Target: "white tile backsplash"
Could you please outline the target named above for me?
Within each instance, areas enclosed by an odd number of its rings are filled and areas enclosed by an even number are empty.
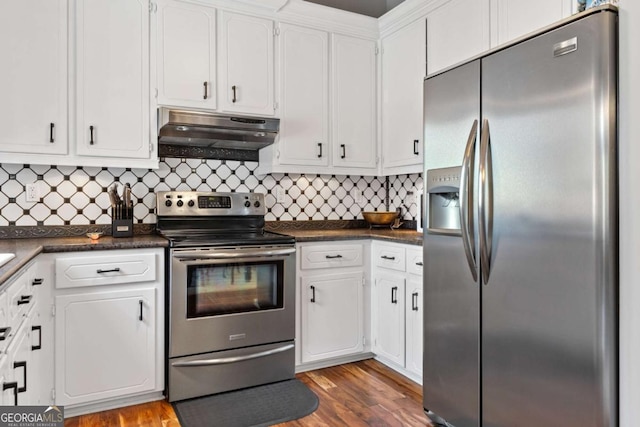
[[[159,169],[147,170],[138,169],[0,164],[0,226],[110,224],[109,198],[105,191],[115,182],[121,187],[128,182],[131,186],[135,204],[134,215],[137,223],[155,223],[155,191],[179,190],[218,191],[252,191],[264,193],[267,209],[266,220],[346,220],[361,219],[361,210],[385,210],[385,201],[388,197],[390,209],[403,208],[404,219],[414,219],[416,212],[415,202],[409,193],[422,190],[422,177],[418,174],[387,177],[285,174],[255,175],[258,163],[220,160],[167,158],[161,160]],[[39,202],[26,202],[25,185],[38,182],[41,198]],[[354,200],[353,188],[362,194],[359,201]],[[283,193],[282,203],[277,201],[278,190]]]

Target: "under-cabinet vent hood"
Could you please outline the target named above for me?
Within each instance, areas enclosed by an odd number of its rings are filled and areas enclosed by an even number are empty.
[[[256,151],[275,142],[277,138],[279,129],[279,118],[267,118],[224,115],[192,110],[181,110],[162,107],[159,111],[159,143],[182,146],[199,147],[205,147],[218,149],[249,150]]]

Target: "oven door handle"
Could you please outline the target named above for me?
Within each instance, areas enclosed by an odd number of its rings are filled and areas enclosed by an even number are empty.
[[[261,257],[278,256],[291,254],[296,252],[295,246],[291,248],[275,249],[256,249],[244,250],[240,249],[232,251],[214,251],[210,252],[198,251],[189,251],[174,253],[172,257],[179,259],[228,259],[254,257]]]
[[[250,354],[242,356],[197,360],[171,363],[173,367],[192,367],[216,365],[227,364],[248,360],[264,357],[294,349],[294,344],[289,344],[269,350]]]

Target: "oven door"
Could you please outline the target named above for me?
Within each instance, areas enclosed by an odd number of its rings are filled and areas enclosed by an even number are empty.
[[[293,340],[295,335],[295,246],[290,246],[276,247],[254,247],[187,249],[172,249],[171,254],[169,357],[174,357]]]

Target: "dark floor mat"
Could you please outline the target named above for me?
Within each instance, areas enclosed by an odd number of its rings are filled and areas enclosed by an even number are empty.
[[[286,381],[208,396],[177,402],[173,406],[177,414],[182,427],[234,427],[267,426],[297,419],[310,414],[318,408],[318,398],[306,385],[297,379]]]

